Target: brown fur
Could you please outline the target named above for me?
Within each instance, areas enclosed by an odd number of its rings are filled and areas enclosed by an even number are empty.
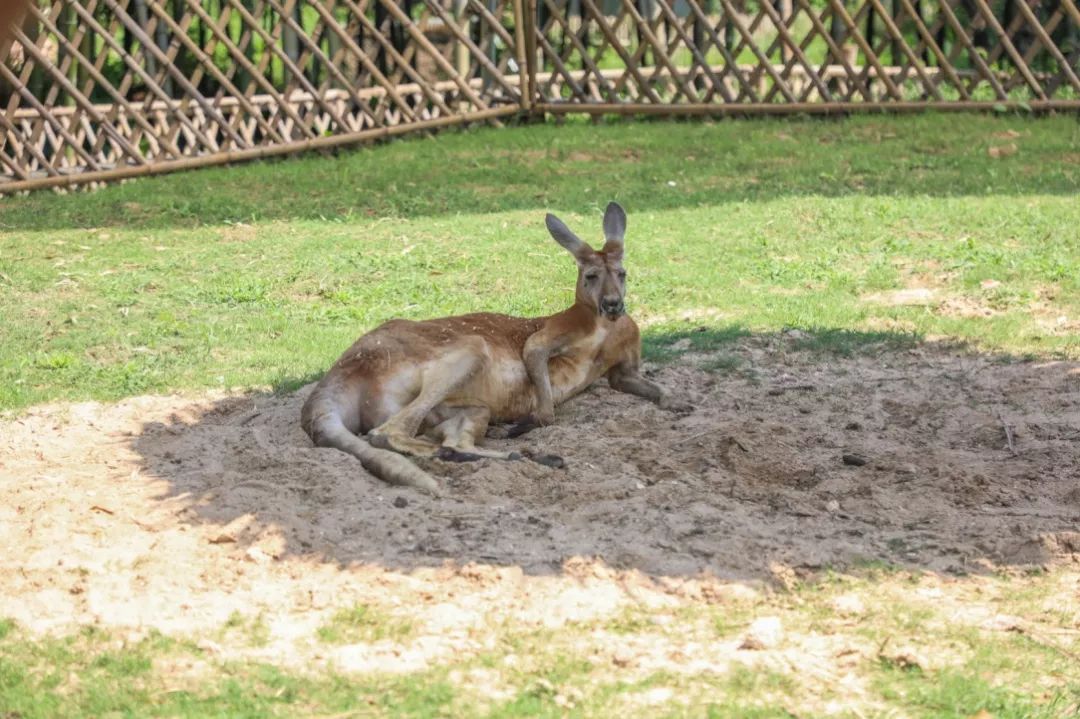
[[[317,446],[333,447],[356,456],[369,471],[388,482],[436,491],[436,481],[400,455],[454,459],[521,459],[519,454],[488,450],[478,447],[491,421],[529,427],[554,422],[554,408],[606,374],[613,389],[636,394],[667,407],[663,390],[640,376],[640,334],[634,321],[622,312],[626,279],[621,262],[625,214],[614,202],[608,207],[604,224],[607,241],[601,253],[591,249],[550,214],[547,224],[555,239],[575,256],[580,267],[574,305],[562,312],[538,319],[483,313],[423,321],[391,320],[360,338],[341,357],[317,385],[302,409],[302,426]],[[546,457],[539,460],[551,464],[558,458]]]

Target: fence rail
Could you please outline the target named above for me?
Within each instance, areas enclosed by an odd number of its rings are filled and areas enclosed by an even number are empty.
[[[494,123],[521,113],[769,114],[866,110],[958,109],[1018,106],[1039,109],[1080,109],[1080,0],[38,0],[0,51],[0,192],[128,177],[323,147],[470,122]]]

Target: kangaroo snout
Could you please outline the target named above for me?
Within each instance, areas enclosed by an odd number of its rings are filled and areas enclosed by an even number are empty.
[[[604,298],[601,303],[601,309],[602,313],[613,319],[621,315],[625,309],[623,300],[617,297],[615,298]]]

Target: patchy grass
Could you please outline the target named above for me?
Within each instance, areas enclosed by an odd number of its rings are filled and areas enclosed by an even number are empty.
[[[271,633],[266,616],[262,614],[246,617],[238,612],[234,612],[225,623],[218,637],[221,641],[236,642],[253,647],[263,647],[269,643]]]
[[[794,348],[841,355],[900,351],[934,338],[1013,357],[1080,357],[1080,128],[1068,118],[926,116],[825,121],[572,124],[440,135],[341,154],[139,181],[93,193],[0,198],[0,407],[12,411],[49,400],[110,399],[138,393],[254,386],[289,391],[317,376],[361,332],[390,317],[422,318],[477,309],[534,315],[559,310],[572,298],[573,264],[543,231],[542,213],[550,208],[595,241],[603,204],[616,198],[629,209],[630,305],[643,324],[645,359],[661,363],[689,355],[709,372],[742,372],[750,334],[784,333]],[[1066,717],[1080,712],[1080,620],[1075,601],[1079,577],[1065,570],[998,576],[941,578],[869,561],[849,574],[827,572],[789,586],[617,611],[591,622],[528,626],[504,615],[468,629],[466,647],[404,674],[346,672],[334,659],[344,649],[408,651],[432,637],[426,627],[364,604],[343,609],[287,646],[299,656],[282,655],[272,616],[234,616],[207,636],[141,636],[85,627],[65,636],[42,636],[0,619],[0,717],[139,716],[783,717],[796,716]],[[768,616],[784,627],[775,647],[740,648],[754,621]],[[1007,140],[1020,152],[995,160],[986,149]]]
[[[572,299],[573,263],[543,231],[542,212],[555,210],[586,238],[597,240],[602,207],[611,198],[624,203],[630,215],[627,259],[631,312],[647,325],[645,355],[658,362],[682,353],[667,346],[694,328],[709,327],[704,336],[686,334],[695,351],[746,332],[806,331],[813,347],[845,353],[882,342],[901,345],[929,337],[958,339],[990,351],[1076,357],[1080,333],[1080,204],[1080,127],[1072,119],[925,115],[916,117],[863,117],[849,120],[584,124],[448,133],[320,158],[262,163],[127,183],[97,192],[0,199],[0,346],[0,409],[15,410],[47,400],[113,399],[140,393],[212,388],[266,387],[288,392],[317,376],[357,335],[390,317],[419,318],[479,310],[535,315],[562,309]],[[986,150],[1007,135],[1020,150],[996,160]],[[915,303],[896,292],[918,290]]]
[[[204,649],[192,638],[170,638],[154,633],[137,640],[91,627],[64,638],[33,637],[10,622],[0,623],[0,710],[23,718],[119,714],[129,716],[314,716],[331,714],[418,717],[603,717],[618,714],[674,717],[873,716],[970,717],[984,711],[995,717],[1067,717],[1080,709],[1080,674],[1076,673],[1080,617],[1068,600],[1080,576],[1060,573],[944,579],[921,573],[873,570],[855,575],[828,573],[782,593],[737,594],[712,604],[683,602],[666,608],[619,609],[595,621],[540,628],[499,621],[472,631],[476,647],[423,669],[402,674],[349,674],[320,658],[310,660],[303,671],[266,663],[233,647],[224,655]],[[424,636],[423,630],[391,631],[367,609],[351,609],[337,615],[311,638],[314,647],[325,641],[325,626],[335,626],[333,638],[357,644],[396,643],[404,649]],[[762,617],[776,618],[784,630],[775,644],[756,651],[739,647],[750,623]],[[1066,608],[1068,622],[1052,612]]]
[[[321,641],[332,644],[349,644],[361,642],[369,642],[390,639],[401,641],[414,634],[414,628],[410,622],[394,618],[369,605],[359,604],[337,611],[326,623],[319,627],[316,633]]]

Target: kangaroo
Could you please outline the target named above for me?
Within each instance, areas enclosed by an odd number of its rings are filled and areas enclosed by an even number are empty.
[[[521,318],[487,312],[423,321],[391,320],[359,338],[322,378],[303,405],[300,424],[316,446],[337,448],[358,458],[363,467],[383,481],[436,492],[439,483],[403,455],[461,461],[485,458],[520,461],[522,454],[479,447],[492,421],[511,425],[505,436],[517,436],[533,428],[553,424],[555,407],[606,375],[612,389],[642,397],[668,410],[687,409],[640,374],[641,342],[638,326],[625,312],[626,273],[622,265],[626,219],[625,211],[614,201],[607,206],[603,222],[605,244],[596,252],[553,215],[546,215],[546,227],[557,242],[574,256],[579,269],[573,306],[547,317]],[[560,467],[560,458],[545,455],[531,459]]]

